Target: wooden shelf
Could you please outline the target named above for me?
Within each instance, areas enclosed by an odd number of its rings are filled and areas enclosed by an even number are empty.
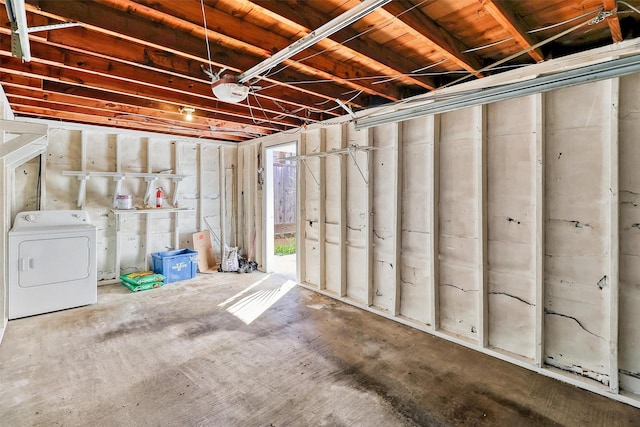
[[[194,211],[194,208],[177,208],[169,207],[167,208],[160,208],[138,209],[111,209],[111,213],[112,212],[117,215],[126,214],[141,214],[164,213],[171,212],[190,211]]]

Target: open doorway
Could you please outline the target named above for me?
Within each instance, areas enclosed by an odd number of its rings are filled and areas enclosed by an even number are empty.
[[[297,213],[296,199],[297,163],[286,158],[296,156],[296,142],[266,148],[265,154],[266,166],[265,182],[266,188],[266,270],[296,281],[296,247]]]

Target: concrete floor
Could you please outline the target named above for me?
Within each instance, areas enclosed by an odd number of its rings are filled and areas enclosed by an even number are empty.
[[[546,425],[640,425],[640,410],[500,361],[298,287],[276,275],[219,273],[135,294],[118,285],[100,287],[97,305],[11,321],[0,349],[0,426],[52,425],[85,426],[405,426],[494,425],[507,426]]]

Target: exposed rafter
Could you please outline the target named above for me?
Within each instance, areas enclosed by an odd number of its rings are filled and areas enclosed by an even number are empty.
[[[388,19],[398,16],[400,21],[407,25],[408,30],[419,33],[421,37],[422,41],[429,44],[443,56],[465,70],[477,75],[477,70],[483,67],[480,59],[473,54],[464,54],[462,53],[467,47],[455,37],[428,17],[421,13],[419,7],[414,14],[404,13],[407,7],[398,2],[392,2],[384,7],[385,12]]]
[[[517,17],[508,8],[504,6],[500,0],[479,0],[485,9],[510,35],[523,49],[529,49],[528,54],[537,62],[544,61],[544,56],[539,48],[531,49],[531,47],[537,43],[525,30]]]
[[[363,4],[360,0],[195,0],[166,1],[148,0],[25,0],[27,28],[39,30],[27,34],[32,61],[23,63],[11,45],[12,29],[7,7],[0,7],[0,81],[15,115],[94,123],[180,135],[243,141],[262,135],[288,130],[342,116],[357,117],[363,108],[380,105],[456,84],[464,79],[497,73],[532,62],[529,56],[517,54],[545,39],[544,56],[555,57],[620,40],[640,28],[640,14],[632,10],[640,0],[626,0],[632,7],[623,9],[624,15],[616,15],[615,0],[393,0],[300,51],[266,72],[261,70],[259,83],[254,79],[238,82],[239,76],[311,33]],[[237,103],[224,102],[212,92],[216,74],[224,72],[228,83],[245,85],[248,97]],[[600,10],[612,13],[590,26],[580,28]],[[179,112],[194,108],[192,122]],[[542,52],[538,48],[528,53],[539,62]],[[539,31],[529,37],[527,30]]]
[[[613,14],[607,17],[606,20],[610,30],[612,39],[615,43],[623,40],[621,26],[618,18],[617,13],[613,13]],[[603,0],[602,3],[603,3],[604,11],[606,12],[617,11],[616,1],[614,0]]]

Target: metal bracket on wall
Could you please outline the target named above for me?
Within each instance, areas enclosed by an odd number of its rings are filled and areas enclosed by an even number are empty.
[[[316,152],[298,156],[293,156],[275,160],[279,162],[294,161],[302,161],[318,186],[319,182],[313,174],[306,163],[306,160],[313,158],[327,157],[333,155],[342,155],[346,154],[350,155],[362,178],[366,185],[369,184],[360,166],[357,161],[355,154],[360,151],[364,152],[367,156],[367,165],[369,165],[369,152],[375,150],[379,150],[381,147],[365,146],[352,144],[347,147],[342,149],[338,149],[322,152]]]

